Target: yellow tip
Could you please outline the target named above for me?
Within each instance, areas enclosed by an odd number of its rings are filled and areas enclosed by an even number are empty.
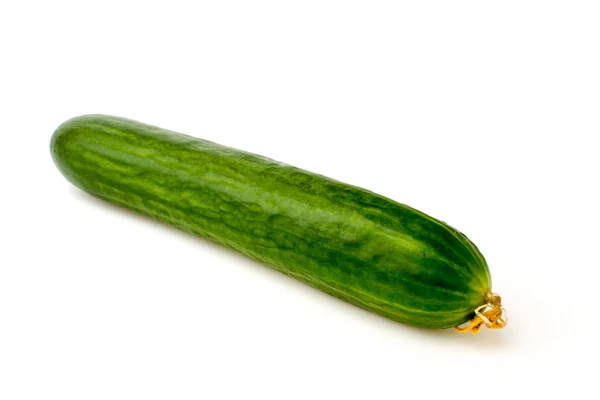
[[[501,329],[505,327],[508,321],[505,309],[501,304],[501,298],[496,294],[488,293],[485,298],[487,302],[476,309],[474,318],[470,320],[468,325],[463,327],[457,326],[455,330],[462,333],[471,332],[475,335],[480,331],[483,326],[492,329]]]

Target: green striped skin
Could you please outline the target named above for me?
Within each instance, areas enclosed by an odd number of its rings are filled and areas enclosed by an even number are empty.
[[[374,193],[256,155],[126,119],[99,115],[89,115],[74,118],[62,124],[55,132],[51,141],[51,152],[56,165],[70,182],[95,196],[135,211],[235,250],[336,297],[399,322],[418,327],[437,328],[453,327],[468,321],[492,287],[487,264],[475,245],[462,234],[444,223],[411,208]]]

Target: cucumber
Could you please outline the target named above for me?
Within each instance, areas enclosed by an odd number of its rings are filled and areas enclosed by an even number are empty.
[[[127,208],[237,251],[311,286],[362,308],[407,325],[426,328],[454,328],[476,317],[475,310],[487,303],[491,292],[490,272],[484,257],[467,237],[452,227],[421,212],[375,193],[257,155],[127,119],[102,115],[84,115],[68,120],[57,128],[51,139],[51,153],[56,166],[71,183],[96,197]]]

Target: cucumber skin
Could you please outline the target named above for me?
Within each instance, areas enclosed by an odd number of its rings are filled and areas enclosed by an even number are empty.
[[[369,191],[263,157],[123,118],[101,115],[84,115],[64,122],[53,134],[50,147],[54,162],[66,178],[76,186],[97,197],[130,209],[237,251],[340,299],[404,324],[426,328],[450,328],[468,321],[491,289],[491,278],[485,259],[474,244],[464,235],[446,224],[416,210]]]

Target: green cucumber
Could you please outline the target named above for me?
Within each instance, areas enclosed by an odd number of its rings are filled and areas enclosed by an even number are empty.
[[[263,157],[134,121],[105,115],[85,115],[66,121],[53,133],[50,152],[57,167],[70,182],[94,196],[127,208],[232,249],[338,298],[396,321],[416,327],[435,328],[457,327],[475,316],[474,310],[486,303],[491,290],[490,272],[482,254],[466,236],[448,225],[412,208],[366,190]]]

